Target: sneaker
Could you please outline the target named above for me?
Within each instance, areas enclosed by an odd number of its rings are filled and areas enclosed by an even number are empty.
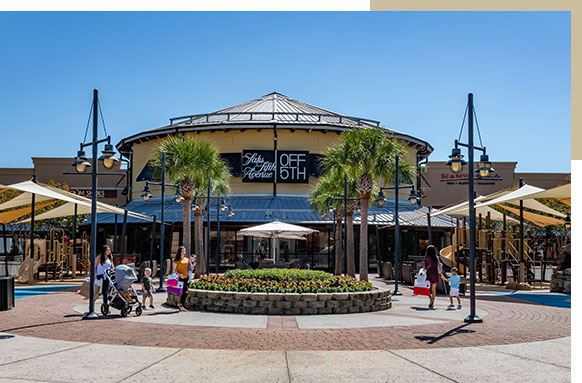
[[[148,306],[152,309],[156,308],[152,305]]]
[[[447,310],[451,310],[455,308],[454,304],[450,304],[447,308]]]
[[[462,309],[462,305],[460,303],[457,307],[457,309]]]
[[[145,310],[143,311],[147,310],[147,308],[144,304],[144,306],[142,306],[142,310]]]

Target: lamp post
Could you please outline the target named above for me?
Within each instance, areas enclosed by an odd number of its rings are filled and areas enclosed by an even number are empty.
[[[164,250],[165,218],[165,187],[167,186],[176,187],[176,202],[181,202],[183,198],[178,184],[173,184],[165,183],[165,163],[166,159],[165,152],[162,152],[162,165],[161,182],[146,181],[141,197],[147,201],[152,197],[151,191],[148,185],[157,185],[161,186],[161,209],[160,213],[161,225],[160,234],[161,238],[160,243],[160,254],[159,277],[159,286],[156,292],[166,292],[165,288],[163,287],[164,275]],[[152,236],[154,234],[152,230]]]
[[[83,315],[83,319],[95,319],[99,317],[95,310],[95,298],[94,294],[97,230],[96,213],[97,215],[97,198],[98,168],[98,161],[101,161],[103,165],[106,169],[110,169],[119,161],[115,156],[110,136],[104,139],[98,140],[98,119],[99,107],[98,89],[93,89],[92,116],[92,140],[88,143],[81,143],[76,159],[72,164],[78,173],[84,173],[90,166],[92,179],[91,186],[91,224],[90,247],[90,284],[89,311]],[[91,163],[89,162],[83,149],[91,145],[92,151]],[[98,144],[106,142],[106,144],[101,157],[98,157]]]
[[[395,278],[395,285],[393,295],[401,295],[402,293],[398,290],[399,270],[399,252],[400,248],[399,233],[399,188],[405,189],[410,188],[411,190],[408,200],[413,203],[416,203],[419,199],[419,193],[415,192],[414,185],[408,185],[400,186],[399,181],[399,156],[395,155],[395,181],[393,187],[380,187],[380,190],[377,201],[379,206],[383,207],[386,201],[383,191],[386,190],[394,190],[395,194],[395,211],[394,215],[395,229],[395,243],[394,256]]]
[[[475,222],[475,213],[474,200],[475,196],[474,185],[474,173],[478,172],[481,177],[488,177],[494,171],[487,155],[485,147],[478,147],[474,145],[473,119],[475,114],[473,103],[473,94],[469,92],[468,97],[467,111],[468,115],[468,144],[461,143],[457,140],[447,163],[451,168],[454,173],[460,173],[466,163],[463,159],[459,145],[468,148],[468,154],[469,158],[468,167],[469,201],[469,231],[470,273],[470,315],[465,318],[465,323],[482,323],[483,320],[476,314],[475,293],[475,252],[476,245]],[[475,149],[483,152],[480,159],[478,168],[474,170],[474,151]]]

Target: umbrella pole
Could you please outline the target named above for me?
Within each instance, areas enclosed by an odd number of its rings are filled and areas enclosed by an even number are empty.
[[[5,276],[7,277],[9,276],[8,267],[8,255],[7,246],[6,229],[6,225],[7,224],[3,223],[3,244],[4,248],[5,264]]]
[[[34,274],[34,229],[35,207],[35,195],[33,192],[32,197],[31,210],[30,233],[30,253],[28,273],[28,284],[33,284]],[[36,183],[36,175],[33,174],[32,181]]]

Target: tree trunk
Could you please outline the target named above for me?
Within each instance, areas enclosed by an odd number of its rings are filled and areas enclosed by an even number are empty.
[[[336,216],[336,231],[334,236],[335,240],[335,245],[334,243],[335,251],[335,262],[334,275],[341,275],[343,268],[343,252],[342,229],[342,216]]]
[[[191,253],[191,212],[190,208],[191,202],[190,198],[185,197],[182,201],[183,225],[183,245],[185,248],[187,257],[190,257]]]
[[[360,259],[359,263],[360,267],[360,281],[368,281],[368,213],[369,197],[360,195],[361,209],[361,213],[360,236]]]
[[[356,272],[355,271],[355,248],[353,222],[353,213],[348,213],[346,218],[347,228],[347,247],[346,251],[347,261],[347,274],[350,276],[355,277]]]

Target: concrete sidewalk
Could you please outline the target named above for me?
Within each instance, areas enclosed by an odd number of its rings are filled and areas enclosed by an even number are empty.
[[[157,380],[170,381],[227,382],[413,382],[425,381],[444,382],[497,382],[509,379],[513,382],[570,382],[570,338],[508,345],[459,348],[373,351],[262,351],[187,349],[95,344],[33,338],[0,333],[0,382],[137,382]]]

